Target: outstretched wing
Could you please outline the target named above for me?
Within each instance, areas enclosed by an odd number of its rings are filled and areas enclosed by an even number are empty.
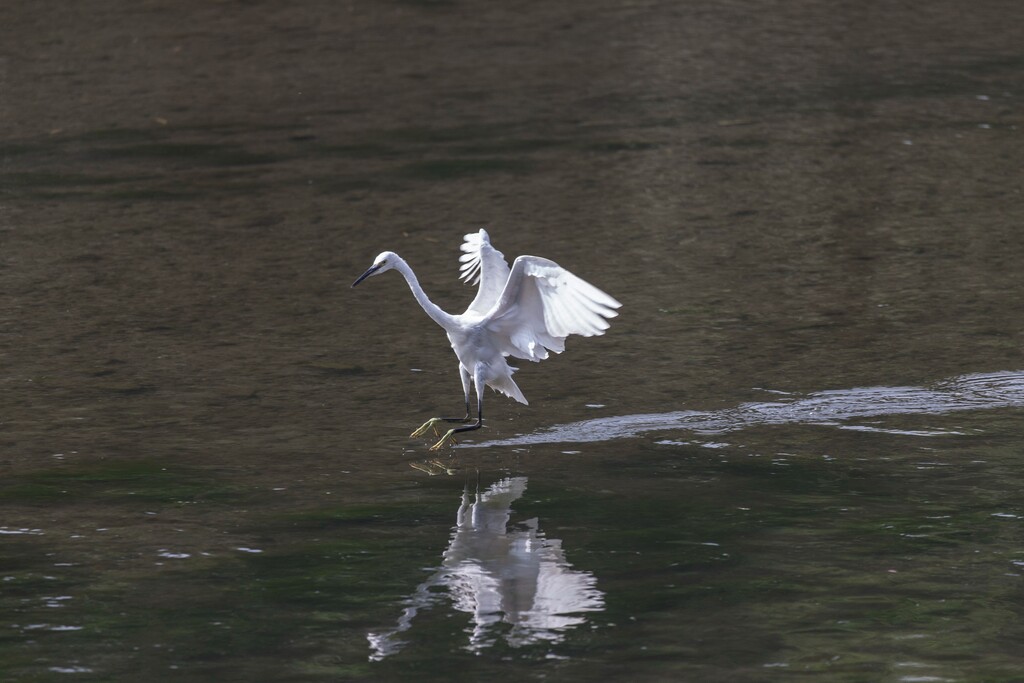
[[[609,326],[608,319],[618,315],[616,309],[622,306],[617,300],[548,259],[531,256],[520,256],[515,260],[506,284],[497,302],[487,315],[487,328],[501,339],[503,353],[527,360],[539,361],[548,357],[548,351],[563,352],[565,338],[572,334],[587,336],[601,335]]]
[[[460,258],[460,278],[469,285],[479,283],[479,288],[476,296],[467,309],[466,313],[475,312],[482,315],[490,310],[498,300],[504,287],[510,272],[504,255],[490,244],[489,234],[482,228],[479,232],[465,235],[461,249],[464,253]]]

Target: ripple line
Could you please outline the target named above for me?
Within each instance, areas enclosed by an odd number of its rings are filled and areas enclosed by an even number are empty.
[[[553,426],[530,434],[463,445],[468,448],[556,443],[584,443],[636,437],[646,432],[658,430],[684,430],[707,435],[720,434],[763,425],[807,424],[838,425],[846,420],[898,415],[938,415],[962,411],[1024,407],[1024,370],[964,375],[943,380],[930,387],[867,387],[824,391],[767,402],[744,403],[736,407],[717,411],[678,411],[605,417]],[[918,434],[904,432],[908,435],[935,435],[931,432]]]

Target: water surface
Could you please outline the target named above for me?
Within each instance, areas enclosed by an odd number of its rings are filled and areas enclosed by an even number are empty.
[[[101,0],[76,6],[46,1],[0,8],[0,445],[0,675],[8,681],[311,681],[466,680],[960,681],[1020,679],[1024,556],[1022,384],[1021,100],[1020,5],[1006,0],[931,3],[927,11],[897,3],[564,3],[484,7],[456,2],[144,3]],[[438,304],[455,311],[473,296],[457,279],[460,236],[483,225],[509,258],[524,252],[552,258],[624,302],[607,336],[570,340],[565,354],[517,374],[529,407],[488,393],[488,427],[437,457],[407,434],[428,417],[462,407],[456,365],[442,333],[422,314],[397,275],[347,288],[382,249],[402,253]]]

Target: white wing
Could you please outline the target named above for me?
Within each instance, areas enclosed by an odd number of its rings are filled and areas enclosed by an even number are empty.
[[[487,329],[498,336],[503,345],[502,353],[524,359],[538,361],[547,358],[549,350],[559,354],[563,351],[565,338],[572,334],[587,336],[601,335],[609,326],[608,319],[618,315],[616,311],[621,305],[617,300],[548,259],[531,256],[520,256],[515,260],[506,284],[497,302],[487,315]]]
[[[461,249],[464,253],[460,258],[461,279],[468,284],[480,284],[477,294],[465,313],[476,312],[482,315],[490,310],[499,298],[509,275],[509,268],[503,254],[490,244],[489,236],[486,230],[482,229],[477,233],[466,234]]]

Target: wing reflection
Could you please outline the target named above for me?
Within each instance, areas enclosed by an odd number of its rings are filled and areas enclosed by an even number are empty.
[[[525,476],[499,480],[482,493],[464,490],[451,539],[440,568],[405,600],[405,608],[393,629],[368,634],[372,660],[380,660],[401,650],[404,644],[398,635],[410,629],[417,613],[448,597],[455,609],[472,615],[466,648],[477,652],[503,638],[513,647],[543,641],[556,642],[563,639],[567,630],[585,623],[584,613],[603,610],[603,593],[596,588],[596,580],[591,574],[573,569],[566,560],[559,540],[544,537],[536,518],[508,528],[512,503],[524,494],[527,484]],[[511,629],[499,629],[500,624],[509,624]]]

